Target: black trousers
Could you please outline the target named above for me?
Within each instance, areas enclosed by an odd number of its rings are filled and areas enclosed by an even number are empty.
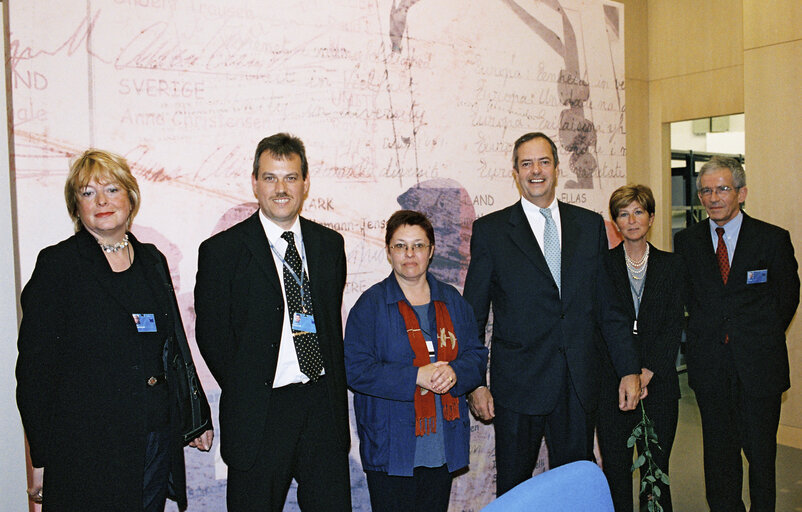
[[[774,512],[776,500],[776,438],[780,415],[781,395],[757,396],[750,395],[744,388],[734,369],[732,362],[728,361],[724,376],[708,380],[694,390],[701,415],[702,425],[706,495],[711,512],[736,512],[746,510],[741,498],[743,473],[741,454],[742,448],[749,465],[750,512]]]
[[[618,406],[617,388],[615,396],[605,396],[601,398],[597,415],[597,424],[596,428],[602,460],[602,466],[609,484],[616,512],[633,512],[631,465],[633,461],[633,448],[627,447],[627,441],[634,428],[640,421],[642,417],[640,406],[633,411],[621,411]],[[651,453],[656,464],[664,473],[669,474],[669,459],[676,432],[678,419],[678,400],[661,401],[649,395],[643,402],[649,419],[652,421],[660,449],[652,448]],[[661,493],[659,502],[665,512],[672,512],[670,487],[658,482]],[[640,442],[637,447],[639,455],[644,449]],[[645,496],[641,496],[641,503],[646,503]]]
[[[501,495],[532,476],[540,449],[541,440],[545,434],[549,455],[549,464],[551,469],[578,460],[592,460],[593,435],[591,418],[582,407],[577,394],[570,382],[565,382],[565,389],[551,413],[544,415],[529,415],[516,412],[496,402],[494,419],[497,477],[497,496]]]
[[[367,480],[372,512],[406,512],[410,511],[447,512],[452,484],[452,476],[445,465],[437,468],[419,467],[414,468],[412,477],[398,476],[391,476],[384,472],[366,471]]]
[[[228,468],[227,505],[230,512],[282,511],[292,478],[298,482],[297,497],[301,511],[351,511],[348,454],[336,436],[324,378],[316,383],[286,386],[272,390],[262,446],[253,446],[258,452],[254,466],[244,471]]]

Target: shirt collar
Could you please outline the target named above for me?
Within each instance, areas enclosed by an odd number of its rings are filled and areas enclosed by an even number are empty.
[[[522,207],[525,213],[537,213],[538,215],[542,215],[540,212],[541,208],[533,203],[526,199],[522,195],[521,200]],[[558,207],[558,203],[555,193],[555,197],[548,207],[548,208],[552,213],[552,217],[559,213]]]
[[[269,218],[265,216],[261,209],[259,211],[259,218],[268,239],[275,246],[280,239],[282,243],[287,243],[280,236],[286,231],[292,231],[297,245],[301,245],[299,243],[302,238],[299,216],[297,216],[293,224],[289,230],[283,228],[279,226]]]
[[[712,236],[717,238],[716,228],[720,227],[724,228],[724,236],[729,239],[739,233],[743,219],[743,213],[740,209],[737,215],[723,226],[720,226],[711,220],[709,221],[711,237]]]

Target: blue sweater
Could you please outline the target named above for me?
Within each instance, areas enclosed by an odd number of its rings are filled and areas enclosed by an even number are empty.
[[[413,398],[415,391],[418,368],[413,365],[414,354],[410,346],[404,322],[396,303],[405,298],[392,272],[389,277],[364,292],[349,313],[345,333],[345,363],[348,386],[354,393],[354,408],[360,444],[360,454],[364,470],[379,471],[395,476],[413,476],[416,437],[414,429],[415,417]],[[449,393],[459,399],[460,416],[456,420],[437,425],[437,430],[443,429],[448,471],[453,472],[467,466],[469,462],[469,444],[470,420],[465,395],[481,384],[487,361],[488,350],[478,338],[475,317],[471,308],[454,287],[438,281],[428,272],[431,300],[444,302],[449,312],[458,341],[457,358],[449,363],[457,375],[457,382]],[[430,305],[430,317],[435,318],[433,302]]]

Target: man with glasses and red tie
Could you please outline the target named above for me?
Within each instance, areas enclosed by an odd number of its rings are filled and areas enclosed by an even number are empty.
[[[800,283],[794,251],[788,231],[746,215],[740,207],[747,197],[745,171],[736,159],[716,156],[703,165],[697,179],[698,195],[709,218],[676,234],[674,250],[684,258],[688,274],[687,308],[690,316],[687,332],[687,363],[689,383],[695,392],[702,419],[706,496],[711,512],[734,512],[746,510],[742,498],[742,448],[748,461],[751,511],[775,511],[775,477],[776,437],[779,422],[782,393],[790,387],[788,355],[784,335],[798,307]]]

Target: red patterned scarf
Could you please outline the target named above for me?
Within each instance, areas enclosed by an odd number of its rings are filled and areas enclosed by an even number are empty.
[[[444,303],[440,301],[434,301],[436,315],[437,343],[437,361],[452,361],[456,358],[458,351],[458,344],[450,315]],[[402,299],[397,305],[404,320],[411,347],[415,355],[413,363],[415,367],[422,367],[431,363],[428,350],[414,310]],[[436,431],[436,413],[434,393],[416,385],[414,402],[416,421],[416,436],[426,435]],[[458,399],[448,393],[441,395],[443,416],[446,421],[452,421],[459,418]]]

